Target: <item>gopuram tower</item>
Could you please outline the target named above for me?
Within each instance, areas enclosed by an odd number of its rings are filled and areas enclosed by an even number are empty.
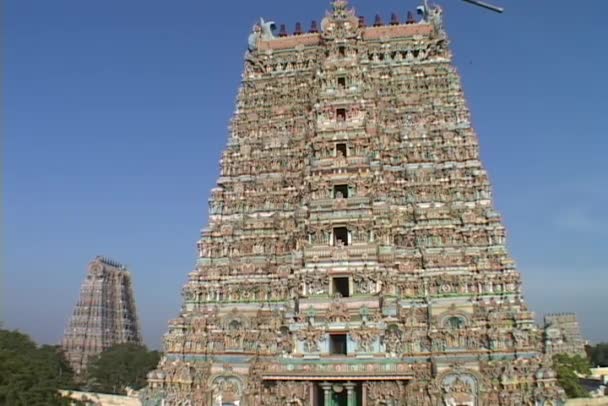
[[[62,344],[67,359],[76,373],[81,374],[85,371],[91,358],[114,345],[124,343],[141,343],[141,338],[130,274],[124,266],[114,261],[99,256],[89,263],[87,276],[81,287],[80,296],[66,330]]]
[[[345,0],[336,0],[322,22],[304,33],[299,23],[294,34],[288,34],[283,25],[275,38],[272,22],[259,21],[249,39],[242,82],[217,185],[211,192],[209,224],[199,240],[199,259],[183,291],[184,302],[180,316],[171,322],[164,340],[166,352],[157,370],[151,372],[143,400],[146,405],[256,406],[501,405],[562,405],[563,392],[557,387],[549,361],[541,355],[541,336],[522,297],[520,276],[505,246],[505,230],[499,214],[493,208],[489,179],[480,161],[478,143],[442,25],[441,9],[422,7],[419,22],[410,13],[405,23],[395,16],[385,25],[378,16],[370,27],[350,9]]]

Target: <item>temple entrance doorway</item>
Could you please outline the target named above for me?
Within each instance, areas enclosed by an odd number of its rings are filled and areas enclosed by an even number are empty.
[[[313,405],[316,406],[362,406],[362,386],[361,382],[335,381],[332,382],[322,382],[315,385],[315,393]]]

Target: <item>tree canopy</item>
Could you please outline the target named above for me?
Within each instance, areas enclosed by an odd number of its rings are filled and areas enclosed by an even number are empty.
[[[17,331],[0,330],[0,405],[23,406],[44,406],[69,405],[68,401],[60,397],[58,389],[74,389],[73,373],[59,347],[46,345],[39,347],[26,335]]]
[[[98,392],[120,394],[126,394],[126,386],[136,390],[146,386],[146,374],[156,367],[160,359],[160,353],[156,351],[149,351],[144,345],[130,344],[119,344],[112,347],[103,352],[91,361],[88,367],[88,381],[89,389]]]
[[[564,390],[569,398],[575,398],[588,397],[589,395],[588,391],[581,385],[577,374],[588,375],[590,374],[590,368],[589,361],[580,355],[572,356],[565,354],[557,354],[553,357],[554,365],[554,369],[557,374],[557,379],[559,384]]]

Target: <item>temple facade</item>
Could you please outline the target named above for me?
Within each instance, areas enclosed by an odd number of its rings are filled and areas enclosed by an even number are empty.
[[[89,263],[87,275],[81,287],[80,296],[65,332],[62,344],[67,359],[74,370],[79,375],[84,372],[90,359],[103,351],[116,344],[127,343],[141,343],[142,339],[139,326],[130,274],[125,266],[106,258],[99,256]]]
[[[184,303],[180,315],[171,321],[164,341],[165,353],[157,370],[150,373],[143,399],[146,405],[253,406],[265,405],[366,406],[428,405],[562,405],[563,393],[556,385],[549,358],[542,355],[542,335],[522,297],[521,278],[505,246],[505,229],[493,205],[489,178],[480,160],[478,143],[457,72],[454,67],[439,7],[420,6],[418,19],[411,12],[404,22],[394,14],[386,25],[379,16],[370,26],[342,0],[335,0],[321,22],[305,32],[299,23],[292,35],[282,26],[275,37],[273,22],[260,21],[251,33],[242,82],[217,185],[211,192],[209,223],[199,242],[199,259],[183,290]]]

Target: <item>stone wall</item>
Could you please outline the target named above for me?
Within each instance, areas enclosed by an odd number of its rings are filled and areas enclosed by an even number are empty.
[[[60,392],[62,395],[71,399],[80,401],[87,402],[87,405],[96,406],[141,406],[142,403],[136,395],[126,396],[89,392],[71,391],[61,390]]]
[[[570,399],[566,402],[566,406],[608,406],[608,396],[603,398],[582,398]]]

